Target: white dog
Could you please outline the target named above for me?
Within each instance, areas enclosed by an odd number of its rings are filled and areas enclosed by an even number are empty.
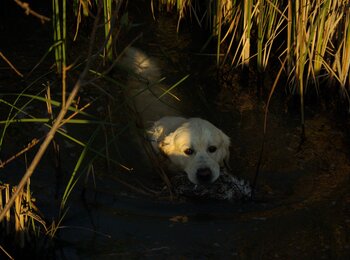
[[[171,95],[164,95],[164,89],[168,88],[161,83],[159,85],[160,71],[155,60],[150,58],[145,54],[139,50],[134,48],[127,48],[121,61],[121,64],[136,74],[136,77],[129,77],[126,94],[133,99],[136,111],[141,117],[145,126],[150,121],[155,122],[148,132],[148,137],[155,151],[166,156],[168,160],[170,169],[179,172],[185,172],[192,183],[197,184],[207,184],[212,183],[220,176],[220,169],[227,165],[229,157],[230,138],[208,121],[198,118],[188,118],[178,117],[179,113],[173,109],[177,105]]]
[[[226,167],[229,157],[229,150],[230,140],[228,136],[209,122],[199,118],[191,118],[187,119],[180,117],[164,117],[155,122],[154,126],[150,129],[149,134],[153,147],[157,152],[165,155],[169,160],[171,168],[176,171],[185,172],[192,183],[197,184],[208,184],[213,182],[219,177],[221,168]]]

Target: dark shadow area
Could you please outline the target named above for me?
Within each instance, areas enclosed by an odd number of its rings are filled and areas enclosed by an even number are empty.
[[[218,71],[215,65],[214,49],[210,45],[200,52],[207,39],[206,33],[196,28],[184,26],[176,33],[177,21],[176,14],[157,14],[157,21],[153,20],[148,2],[144,1],[139,6],[130,0],[128,18],[135,26],[120,40],[124,44],[141,35],[134,45],[156,59],[169,86],[187,75],[191,76],[173,91],[181,101],[179,110],[187,117],[201,117],[207,119],[224,131],[231,139],[231,154],[230,165],[234,175],[251,183],[255,177],[263,141],[265,142],[260,164],[254,200],[232,201],[182,197],[170,200],[166,186],[150,166],[135,139],[135,130],[128,125],[132,120],[126,110],[114,110],[124,102],[121,90],[108,80],[100,79],[81,91],[80,98],[87,103],[96,99],[88,112],[101,119],[110,111],[114,112],[111,117],[116,121],[111,129],[100,131],[92,146],[98,150],[107,138],[115,135],[116,139],[108,152],[120,165],[107,162],[106,157],[96,161],[93,168],[82,167],[79,172],[80,178],[69,200],[69,208],[55,239],[51,257],[57,259],[181,258],[284,259],[345,259],[350,256],[350,188],[349,125],[347,116],[339,115],[332,100],[328,106],[324,100],[306,105],[306,140],[301,144],[300,116],[297,110],[299,100],[289,101],[284,84],[280,83],[269,107],[266,137],[263,133],[267,95],[258,96],[256,90],[257,75],[251,72],[249,81],[239,71],[225,65]],[[51,23],[42,24],[36,18],[24,15],[22,10],[11,1],[1,1],[0,6],[0,50],[25,76],[35,66],[51,45]],[[51,149],[32,178],[31,191],[37,199],[37,205],[47,221],[57,217],[65,186],[74,170],[82,148],[59,135],[56,140],[60,145],[60,167],[56,163],[55,152]],[[59,80],[52,69],[53,59],[51,55],[27,78],[20,79],[0,58],[0,98],[13,103],[14,97],[7,98],[7,93],[20,92],[28,85],[38,80],[27,92],[36,93],[49,81],[59,94]],[[47,131],[42,129],[40,124],[12,124],[8,131],[0,153],[3,160],[18,152],[18,144],[25,145],[34,138],[43,137]],[[33,154],[34,150],[0,170],[0,181],[16,186]],[[96,130],[96,126],[75,124],[64,128],[69,134],[87,143]],[[31,1],[29,6],[50,18],[51,7],[44,1]],[[71,56],[78,55],[81,49],[86,49],[87,36],[71,46]],[[32,107],[29,111],[45,115],[45,104]],[[126,76],[115,68],[108,76],[118,80]],[[4,105],[0,110],[1,120],[6,120],[9,107]],[[272,86],[274,79],[273,74],[265,76],[265,86]],[[106,93],[116,95],[112,101],[99,92],[100,87]],[[95,158],[93,152],[85,158],[86,165]],[[74,70],[69,80],[74,82],[78,73]],[[124,166],[134,170],[124,170]]]

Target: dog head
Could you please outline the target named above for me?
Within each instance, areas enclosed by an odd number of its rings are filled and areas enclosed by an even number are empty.
[[[195,184],[207,184],[212,183],[220,176],[220,168],[224,167],[229,158],[229,152],[230,138],[219,129],[207,121],[199,118],[192,118],[180,121],[181,124],[169,134],[164,134],[164,138],[159,143],[158,148],[168,157],[172,164],[186,173],[190,181]]]

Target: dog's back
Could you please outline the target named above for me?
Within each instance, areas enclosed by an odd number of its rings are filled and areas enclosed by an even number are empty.
[[[152,83],[159,81],[161,76],[160,70],[155,60],[156,59],[152,59],[140,50],[133,47],[128,47],[124,52],[123,56],[121,60],[121,64],[127,68],[127,69],[141,80]]]
[[[127,99],[131,100],[135,110],[140,117],[145,127],[149,127],[155,121],[165,116],[175,116],[180,114],[177,110],[179,101],[177,100],[175,96],[170,93],[167,86],[162,82],[160,69],[155,58],[151,58],[138,49],[131,47],[125,50],[125,51],[121,61],[122,66],[128,69],[129,73],[125,94]]]

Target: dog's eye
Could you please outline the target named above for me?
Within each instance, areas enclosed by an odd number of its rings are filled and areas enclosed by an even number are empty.
[[[194,152],[194,150],[190,148],[188,148],[184,150],[184,153],[187,155],[192,155]]]
[[[217,147],[215,146],[209,146],[208,149],[209,154],[210,153],[214,153],[217,149]]]

